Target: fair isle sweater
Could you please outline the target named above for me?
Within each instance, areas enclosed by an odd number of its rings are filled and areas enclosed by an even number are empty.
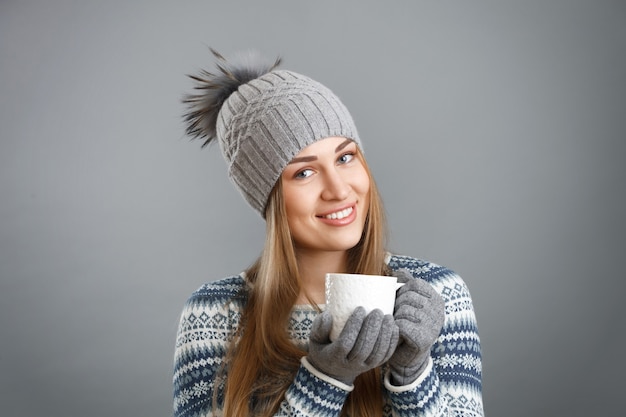
[[[425,371],[410,385],[398,387],[391,385],[388,372],[382,382],[384,399],[383,416],[419,416],[483,416],[481,372],[481,352],[476,320],[469,291],[461,277],[445,267],[409,257],[390,255],[387,265],[393,270],[408,269],[416,279],[422,279],[430,283],[445,300],[445,324],[431,352],[431,358]],[[217,377],[247,301],[246,283],[243,274],[203,285],[188,298],[181,316],[177,335],[174,365],[174,415],[178,417],[222,416],[223,384],[216,384]],[[338,416],[347,397],[352,388],[319,372],[304,357],[293,381],[286,393],[276,416],[316,416],[323,417]],[[289,331],[294,343],[306,348],[311,324],[317,313],[312,307],[296,306],[292,312]],[[214,389],[218,390],[216,409],[212,405]]]

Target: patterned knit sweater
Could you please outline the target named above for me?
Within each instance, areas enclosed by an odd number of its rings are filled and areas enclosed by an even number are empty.
[[[469,291],[461,277],[450,270],[435,264],[408,257],[392,255],[387,259],[391,270],[406,268],[416,277],[429,282],[445,300],[445,323],[438,339],[431,351],[431,358],[427,368],[413,384],[400,387],[391,385],[388,373],[382,381],[385,406],[383,416],[483,416],[481,373],[481,352],[476,320]],[[212,405],[215,380],[247,301],[244,278],[239,275],[204,285],[191,295],[182,312],[176,343],[174,370],[174,416],[185,417],[213,416]],[[296,375],[283,400],[277,416],[338,416],[351,388],[317,371],[304,358]],[[290,324],[290,333],[294,342],[306,348],[312,321],[317,313],[312,307],[297,306],[293,309]],[[222,389],[218,387],[217,415],[221,416]]]

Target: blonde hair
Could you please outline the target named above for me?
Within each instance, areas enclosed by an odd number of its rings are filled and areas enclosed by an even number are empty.
[[[289,337],[288,326],[291,311],[300,291],[300,279],[293,241],[287,224],[281,179],[279,179],[270,196],[266,209],[266,239],[263,253],[245,273],[250,286],[249,299],[243,313],[240,326],[237,332],[238,342],[231,345],[223,372],[226,376],[224,399],[224,415],[238,417],[253,415],[268,416],[275,414],[300,365],[300,359],[308,353],[293,344]],[[382,201],[370,171],[361,153],[357,151],[370,179],[369,208],[362,236],[357,245],[348,251],[348,272],[388,276],[389,271],[385,263],[386,223]],[[355,387],[344,404],[342,415],[371,417],[382,416],[383,405],[380,369],[374,369],[359,376],[355,381]],[[213,403],[216,408],[217,389]]]

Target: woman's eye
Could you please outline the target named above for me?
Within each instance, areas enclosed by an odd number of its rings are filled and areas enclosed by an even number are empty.
[[[338,161],[340,164],[344,164],[348,163],[354,158],[354,154],[352,153],[348,153],[341,155],[338,160]]]
[[[306,169],[299,171],[295,174],[295,178],[298,179],[302,179],[307,178],[312,175],[313,171],[310,169]]]

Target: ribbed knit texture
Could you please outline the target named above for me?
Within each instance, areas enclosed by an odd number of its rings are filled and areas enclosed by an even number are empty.
[[[385,400],[383,411],[384,417],[433,416],[455,416],[474,417],[483,416],[480,342],[470,293],[463,280],[450,269],[409,257],[391,256],[389,266],[394,270],[405,268],[415,277],[428,281],[445,300],[446,320],[441,333],[431,352],[432,364],[416,382],[406,387],[390,387],[388,379],[383,383]],[[211,416],[213,392],[216,388],[215,379],[247,301],[244,289],[245,283],[240,275],[204,285],[189,298],[182,313],[176,343],[174,379],[174,415],[181,417]],[[281,405],[278,416],[338,416],[348,394],[337,385],[319,377],[305,366],[301,365]],[[311,324],[317,313],[312,308],[298,307],[293,310],[290,325],[290,332],[293,342],[306,347]],[[222,416],[223,385],[218,384],[217,416]]]
[[[354,122],[346,107],[330,89],[308,77],[289,71],[281,70],[270,72],[241,86],[222,105],[217,121],[217,137],[229,168],[229,176],[248,203],[262,215],[270,193],[286,165],[305,147],[321,139],[334,136],[345,137],[360,142]]]

